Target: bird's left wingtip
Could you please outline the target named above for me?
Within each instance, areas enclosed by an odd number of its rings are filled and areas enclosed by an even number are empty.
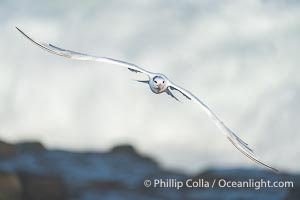
[[[280,171],[272,167],[271,169],[276,173],[278,174],[282,173]]]

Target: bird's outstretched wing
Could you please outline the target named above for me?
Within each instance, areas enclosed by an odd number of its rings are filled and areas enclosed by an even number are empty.
[[[152,73],[133,64],[126,62],[110,58],[98,56],[94,56],[81,53],[73,51],[60,48],[53,45],[35,41],[21,30],[17,27],[15,28],[24,36],[36,45],[45,50],[51,53],[68,58],[72,59],[81,60],[92,61],[108,63],[119,65],[128,68],[130,71],[138,73],[143,73],[147,75],[149,77]]]
[[[222,131],[229,141],[241,152],[246,156],[253,161],[270,169],[276,172],[280,172],[278,170],[260,161],[254,153],[252,149],[248,146],[248,144],[241,139],[223,123],[211,109],[198,98],[190,92],[187,90],[180,87],[173,83],[170,83],[169,89],[176,90],[183,94],[187,99],[193,100],[202,107],[205,111],[215,123]]]

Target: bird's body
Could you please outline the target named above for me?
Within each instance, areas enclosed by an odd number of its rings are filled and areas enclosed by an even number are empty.
[[[81,60],[86,60],[100,62],[104,62],[119,65],[128,68],[130,71],[147,75],[148,80],[138,80],[138,82],[142,82],[148,84],[152,92],[156,94],[166,93],[178,101],[180,101],[173,95],[172,90],[176,90],[188,99],[193,101],[200,105],[204,110],[221,130],[228,140],[241,152],[250,159],[257,163],[266,167],[274,171],[279,172],[276,169],[260,161],[255,155],[252,149],[241,139],[222,122],[212,110],[197,97],[187,90],[182,88],[175,84],[167,78],[164,74],[158,73],[153,73],[133,64],[126,62],[110,58],[97,56],[93,56],[64,49],[55,46],[51,44],[46,44],[41,42],[37,42],[24,33],[24,32],[17,28],[25,37],[38,46],[43,49],[51,53],[68,58],[72,59]]]
[[[153,93],[158,94],[165,92],[167,90],[168,84],[169,81],[167,77],[162,74],[157,73],[153,73],[153,75],[149,77],[149,84],[150,88]]]

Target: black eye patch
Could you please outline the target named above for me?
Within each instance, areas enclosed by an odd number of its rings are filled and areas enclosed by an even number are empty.
[[[153,80],[156,84],[158,82],[154,79],[159,78],[159,76],[155,76],[154,78],[153,76]]]
[[[154,82],[156,78],[159,78],[159,76],[155,76],[154,78],[153,76],[153,80]]]

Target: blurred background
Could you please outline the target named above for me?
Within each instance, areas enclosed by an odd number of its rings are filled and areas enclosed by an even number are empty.
[[[210,168],[246,168],[260,171],[261,167],[250,161],[231,145],[201,109],[177,93],[183,104],[177,102],[167,95],[154,95],[146,85],[138,83],[131,80],[146,78],[121,67],[108,64],[76,61],[52,55],[36,47],[15,30],[16,25],[38,41],[48,42],[60,47],[90,54],[115,58],[133,63],[150,71],[164,73],[174,82],[190,91],[201,99],[234,131],[252,147],[263,161],[287,173],[299,173],[300,165],[300,129],[298,124],[300,117],[300,67],[300,5],[298,1],[290,0],[254,0],[238,1],[234,0],[170,1],[143,1],[138,0],[124,1],[117,0],[105,1],[77,1],[65,0],[44,1],[32,0],[19,2],[2,0],[0,4],[0,139],[8,144],[26,141],[39,141],[48,149],[61,149],[69,152],[106,152],[118,145],[123,150],[131,152],[133,147],[139,152],[155,159],[161,169],[191,175]],[[10,172],[12,166],[8,164],[2,168]],[[24,161],[15,162],[16,168]],[[31,168],[26,165],[21,171]]]

